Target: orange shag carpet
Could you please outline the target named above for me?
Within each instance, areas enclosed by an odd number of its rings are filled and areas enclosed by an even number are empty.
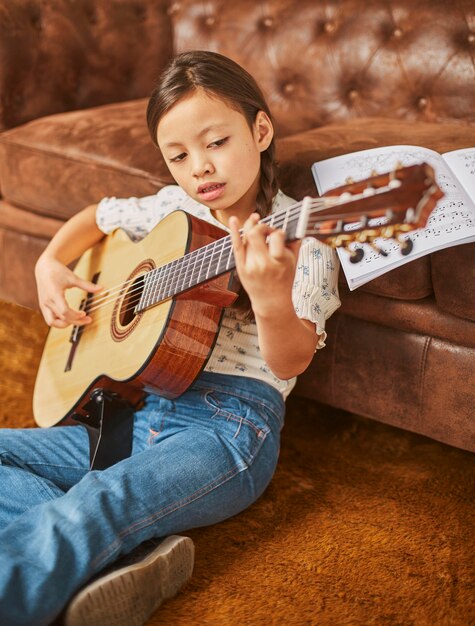
[[[475,623],[475,576],[474,455],[423,437],[291,396],[283,433],[280,463],[271,484],[263,496],[245,512],[222,523],[186,533],[196,542],[195,574],[178,596],[162,605],[147,626],[163,624],[174,626],[333,625],[467,626]],[[31,400],[35,375],[47,329],[38,313],[6,303],[0,303],[1,391],[0,426],[18,427],[35,426],[31,416]]]

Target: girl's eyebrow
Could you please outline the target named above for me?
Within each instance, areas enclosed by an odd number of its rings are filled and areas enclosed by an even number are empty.
[[[225,123],[221,123],[223,124],[212,124],[204,128],[198,133],[197,138],[200,138],[208,133],[208,132],[226,128],[229,125]],[[164,144],[164,147],[174,147],[184,145],[179,142],[168,142]]]

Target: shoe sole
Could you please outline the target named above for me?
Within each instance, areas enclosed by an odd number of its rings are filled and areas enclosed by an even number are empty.
[[[180,589],[191,577],[194,563],[194,543],[189,537],[172,535],[163,540],[149,555],[137,563],[118,569],[88,585],[74,597],[66,611],[64,621],[64,626],[142,626],[163,601],[176,595]]]

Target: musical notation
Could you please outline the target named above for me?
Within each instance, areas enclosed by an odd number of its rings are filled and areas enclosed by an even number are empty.
[[[475,240],[475,148],[454,151],[443,155],[420,146],[388,146],[340,156],[314,164],[312,170],[320,193],[346,183],[349,177],[356,181],[369,177],[373,172],[382,173],[390,171],[398,165],[407,166],[426,161],[434,168],[438,185],[445,194],[431,214],[425,228],[408,233],[414,244],[412,252],[407,256],[402,255],[398,244],[393,240],[379,238],[375,240],[375,244],[386,252],[386,257],[380,254],[367,244],[352,244],[349,248],[362,247],[366,254],[359,264],[350,263],[347,251],[337,250],[350,288],[354,288],[402,264],[439,249]]]

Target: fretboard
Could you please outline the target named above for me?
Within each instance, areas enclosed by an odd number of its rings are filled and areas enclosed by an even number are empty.
[[[137,313],[231,270],[235,268],[235,262],[232,245],[231,237],[228,235],[160,267],[151,270],[145,274],[142,295],[136,309]],[[282,230],[286,233],[286,239],[290,241],[295,239],[301,203],[297,203],[290,206],[286,209],[275,212],[260,221]]]

